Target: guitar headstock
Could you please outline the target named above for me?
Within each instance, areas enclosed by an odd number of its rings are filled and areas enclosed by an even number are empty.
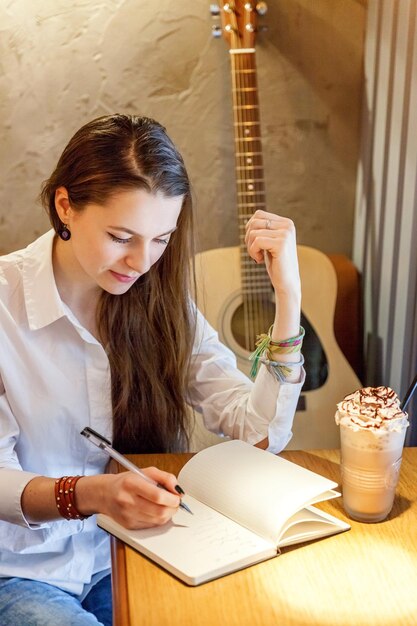
[[[266,2],[234,0],[223,4],[219,7],[218,5],[211,5],[211,12],[213,16],[221,15],[221,21],[222,27],[213,27],[213,35],[218,36],[222,33],[228,44],[230,49],[255,48],[255,43],[256,33],[258,29],[258,16],[263,16],[267,10]]]

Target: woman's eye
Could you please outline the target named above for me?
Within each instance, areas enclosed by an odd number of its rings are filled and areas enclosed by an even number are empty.
[[[167,245],[169,242],[169,238],[163,239],[165,238],[158,238],[154,240],[161,245]]]
[[[115,242],[117,243],[126,244],[130,242],[131,238],[125,238],[127,239],[121,238],[120,238],[110,233],[108,233],[109,237]]]

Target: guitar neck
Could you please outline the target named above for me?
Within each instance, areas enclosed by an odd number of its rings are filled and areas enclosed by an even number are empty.
[[[239,238],[241,254],[241,264],[242,290],[243,296],[257,294],[270,294],[271,290],[270,280],[263,265],[255,265],[248,255],[244,240],[246,222],[258,208],[266,211],[266,199],[262,152],[262,146],[257,81],[255,50],[236,49],[230,51],[231,65],[235,152],[235,164]]]

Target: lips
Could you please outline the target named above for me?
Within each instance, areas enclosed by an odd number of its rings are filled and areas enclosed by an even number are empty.
[[[109,270],[113,277],[118,281],[122,283],[131,283],[135,281],[138,277],[138,275],[132,276],[121,274],[112,270]]]

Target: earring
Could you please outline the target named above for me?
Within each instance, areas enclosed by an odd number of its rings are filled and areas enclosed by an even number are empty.
[[[62,224],[62,226],[60,230],[59,229],[58,234],[63,241],[68,241],[71,237],[71,233],[66,224]]]

